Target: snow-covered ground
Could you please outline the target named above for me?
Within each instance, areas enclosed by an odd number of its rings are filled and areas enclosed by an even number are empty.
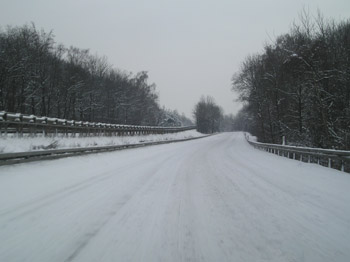
[[[246,142],[242,133],[227,133],[192,141],[54,160],[0,167],[0,261],[51,261],[197,261],[338,261],[350,261],[350,175],[336,170],[292,160],[254,149]]]
[[[204,135],[194,130],[168,134],[133,136],[119,136],[108,137],[104,136],[92,137],[65,137],[61,136],[53,137],[45,137],[41,136],[35,137],[16,137],[0,136],[0,153],[24,152],[29,151],[53,149],[75,148],[84,147],[101,146],[133,144],[148,142],[171,140],[190,138],[203,136]]]

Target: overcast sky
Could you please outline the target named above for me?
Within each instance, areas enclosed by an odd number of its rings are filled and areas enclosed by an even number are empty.
[[[287,33],[292,22],[298,19],[298,15],[305,6],[315,15],[318,8],[327,18],[344,19],[350,18],[350,0],[201,0],[53,0],[0,0],[0,26],[19,25],[34,22],[37,28],[43,28],[46,32],[53,30],[56,42],[68,46],[72,45],[81,48],[90,49],[91,53],[108,57],[108,61],[116,68],[136,73],[144,70],[149,72],[150,82],[155,82],[160,98],[160,104],[191,116],[194,106],[202,95],[211,95],[227,114],[236,113],[240,106],[235,100],[235,95],[231,90],[231,79],[233,74],[238,71],[241,63],[247,55],[262,51],[264,44],[280,34]]]

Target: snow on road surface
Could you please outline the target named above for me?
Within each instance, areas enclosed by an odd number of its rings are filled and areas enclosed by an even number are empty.
[[[193,141],[55,160],[0,167],[0,261],[82,261],[300,261],[350,261],[350,175],[331,169],[287,159],[252,148],[245,140],[242,133],[225,133]]]

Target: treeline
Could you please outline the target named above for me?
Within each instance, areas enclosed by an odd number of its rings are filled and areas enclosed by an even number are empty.
[[[213,98],[209,96],[205,97],[203,96],[200,100],[195,106],[194,113],[197,129],[199,132],[208,134],[211,133],[219,132],[220,130],[220,124],[222,120],[223,116],[223,112],[221,108],[216,104]]]
[[[293,25],[289,33],[277,37],[273,44],[266,45],[263,53],[247,57],[240,70],[233,78],[233,89],[240,94],[240,100],[246,104],[241,111],[236,115],[235,122],[236,129],[249,131],[258,137],[261,142],[280,143],[283,135],[290,144],[329,148],[350,149],[350,20],[339,22],[327,21],[320,15],[311,19],[307,12],[303,12],[299,24]]]
[[[206,97],[202,96],[199,102],[195,106],[193,114],[195,119],[196,125],[199,132],[208,134],[212,133],[221,132],[233,131],[233,125],[234,121],[233,119],[233,115],[225,115],[221,107],[216,104],[213,97],[209,96]]]
[[[209,134],[219,132],[229,132],[234,131],[235,126],[234,125],[234,117],[232,114],[228,115],[225,115],[221,107],[217,105],[213,97],[209,96],[202,96],[199,102],[195,106],[193,113],[198,132]]]
[[[192,121],[183,114],[180,115],[177,111],[178,110],[171,110],[163,108],[162,110],[160,119],[163,120],[157,125],[162,126],[167,126],[167,127],[171,126],[175,127],[180,126],[190,126],[194,125]]]
[[[69,119],[89,121],[143,125],[157,125],[164,121],[164,110],[159,107],[157,95],[154,84],[148,84],[148,72],[140,72],[135,75],[122,72],[117,70],[110,65],[105,57],[90,54],[89,50],[85,50],[74,47],[67,48],[60,44],[55,44],[53,33],[47,33],[42,30],[37,30],[34,25],[27,25],[20,27],[8,27],[0,32],[0,110]]]

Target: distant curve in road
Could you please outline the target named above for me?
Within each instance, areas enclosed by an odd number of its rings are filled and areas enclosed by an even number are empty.
[[[218,135],[194,141],[56,160],[0,167],[0,261],[209,261],[350,261],[350,175],[316,165],[295,161],[254,149],[246,142],[242,133],[224,133]]]

